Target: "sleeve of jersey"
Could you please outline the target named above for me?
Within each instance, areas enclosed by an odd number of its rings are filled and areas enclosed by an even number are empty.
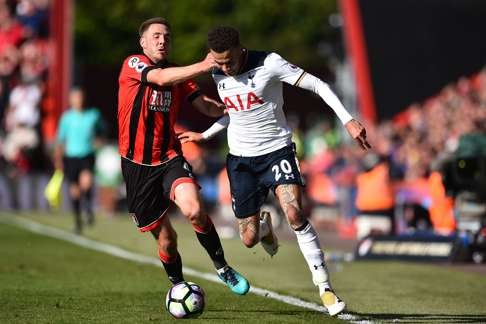
[[[188,98],[189,102],[191,102],[199,96],[201,95],[198,85],[192,80],[188,80],[183,83],[184,95]]]
[[[140,55],[135,55],[129,57],[125,60],[122,72],[124,78],[144,83],[148,83],[147,78],[147,74],[150,70],[158,68],[156,66],[151,66],[145,57]]]
[[[339,99],[335,94],[330,88],[329,85],[318,78],[310,74],[304,72],[304,74],[298,84],[299,87],[313,92],[320,96],[326,103],[336,114],[338,118],[339,118],[343,125],[350,121],[353,118],[345,108]]]
[[[227,128],[230,122],[230,118],[228,115],[224,115],[213,124],[205,131],[202,133],[202,137],[206,140],[213,138],[214,136],[222,131]]]
[[[265,60],[264,64],[272,76],[283,82],[293,85],[297,86],[300,81],[301,77],[305,74],[304,70],[297,66],[288,62],[278,54],[274,53],[270,53]]]

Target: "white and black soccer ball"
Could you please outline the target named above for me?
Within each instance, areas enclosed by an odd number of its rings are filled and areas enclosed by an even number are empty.
[[[167,293],[166,298],[166,309],[172,316],[178,319],[185,318],[192,318],[197,317],[203,312],[205,304],[204,292],[200,286],[192,282],[180,282],[172,287]]]

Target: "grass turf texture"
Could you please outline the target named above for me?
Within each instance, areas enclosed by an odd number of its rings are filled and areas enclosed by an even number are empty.
[[[70,243],[28,232],[10,225],[0,224],[0,323],[135,323],[168,322],[173,320],[163,306],[169,285],[162,270],[150,265],[142,265],[76,246]],[[252,294],[242,297],[234,295],[223,286],[196,278],[188,277],[186,279],[200,284],[206,292],[206,307],[204,313],[197,319],[198,323],[236,323],[251,322],[272,323],[320,323],[325,315]],[[342,321],[329,318],[329,323],[338,323]]]
[[[77,316],[68,318],[67,323],[79,317],[78,322],[85,322],[91,319],[99,322],[124,321],[128,322],[170,319],[169,315],[159,309],[168,284],[162,270],[147,266],[142,266],[94,252],[81,249],[64,242],[43,238],[14,229],[9,226],[6,234],[3,228],[0,237],[0,288],[1,322],[5,310],[20,309],[16,314],[32,313],[30,303],[49,309],[48,314],[63,307],[62,300],[57,308],[56,297],[63,297],[64,304],[71,300],[73,309],[82,308]],[[372,319],[378,321],[391,321],[395,319],[406,322],[440,323],[447,322],[486,322],[486,282],[483,275],[460,272],[449,268],[433,265],[396,262],[353,262],[342,264],[340,271],[332,273],[333,284],[339,294],[349,305],[348,309],[362,319]],[[251,250],[244,248],[238,239],[222,241],[228,261],[248,277],[254,285],[319,303],[316,289],[311,282],[307,267],[295,242],[283,242],[278,255],[270,260],[259,246]],[[330,323],[339,321],[325,315],[279,303],[275,301],[251,295],[242,298],[231,295],[224,287],[188,277],[203,286],[208,296],[208,307],[201,319],[236,323],[254,319],[259,322],[291,323],[323,321]],[[139,234],[127,216],[113,219],[99,219],[96,227],[87,230],[85,235],[90,238],[117,245],[134,252],[156,256],[155,244],[149,234]],[[175,220],[174,225],[179,234],[179,247],[185,265],[198,270],[213,272],[209,259],[198,243],[193,232],[186,222]],[[56,291],[46,291],[29,288],[30,281],[21,274],[16,280],[7,278],[23,271],[29,273],[31,265],[38,257],[43,269],[49,263],[56,269],[64,269],[51,278],[50,271],[43,272],[48,278],[39,281],[59,280]],[[72,226],[72,219],[64,215],[29,215],[24,217],[46,224],[70,230]],[[36,252],[30,250],[38,245],[34,240],[53,241],[53,248],[43,248]],[[81,298],[85,303],[91,299],[90,293],[97,297],[91,306],[76,302]],[[22,295],[31,296],[28,302],[13,299]],[[46,322],[63,322],[63,316],[55,319],[45,318]],[[66,246],[83,252],[61,252]],[[5,286],[12,288],[11,283],[16,282],[15,289],[3,292]],[[81,267],[76,275],[69,274],[76,268],[77,263]],[[108,317],[119,313],[124,314],[118,318]],[[79,295],[85,288],[87,298]],[[106,262],[115,264],[114,268],[108,267]],[[15,293],[27,289],[28,294]],[[97,260],[88,260],[94,254]],[[16,239],[20,232],[23,239]],[[10,322],[16,318],[9,315]],[[10,252],[13,246],[17,253]],[[24,317],[19,323],[29,319]]]

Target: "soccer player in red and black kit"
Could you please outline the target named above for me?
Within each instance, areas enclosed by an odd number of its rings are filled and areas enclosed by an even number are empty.
[[[206,250],[213,262],[220,279],[235,293],[242,295],[249,291],[249,283],[245,278],[227,264],[219,237],[211,220],[203,208],[199,193],[199,186],[194,178],[189,165],[182,155],[181,144],[175,133],[174,126],[183,100],[189,100],[196,109],[210,116],[221,116],[224,111],[224,105],[201,94],[197,86],[191,79],[212,69],[216,64],[210,53],[202,61],[188,66],[178,67],[166,61],[171,43],[171,27],[165,19],[158,17],[143,22],[139,28],[140,42],[144,54],[128,56],[123,63],[119,77],[118,111],[119,143],[123,176],[126,183],[128,206],[134,220],[141,232],[150,231],[158,242],[158,254],[170,280],[174,284],[183,281],[181,257],[177,249],[177,235],[170,222],[167,212],[171,201],[177,205],[184,216],[191,222],[200,243]]]

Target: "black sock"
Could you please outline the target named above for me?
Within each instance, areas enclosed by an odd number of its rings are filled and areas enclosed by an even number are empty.
[[[184,279],[182,271],[182,262],[181,257],[179,253],[177,253],[177,257],[176,258],[173,262],[167,263],[161,260],[161,261],[168,276],[168,278],[171,282],[174,285],[180,282],[184,281]]]
[[[74,214],[80,214],[80,199],[77,199],[71,198],[72,209]]]
[[[80,231],[82,227],[81,213],[80,208],[80,200],[78,199],[74,199],[72,198],[71,200],[75,223],[75,227],[77,231]]]
[[[224,252],[221,244],[220,239],[213,224],[211,224],[210,230],[206,233],[196,231],[197,237],[200,243],[206,250],[213,262],[216,269],[220,269],[227,265],[227,263],[224,256]]]
[[[91,188],[81,194],[83,195],[82,196],[84,204],[84,208],[88,215],[88,217],[92,217],[93,216],[92,201],[92,190]]]

